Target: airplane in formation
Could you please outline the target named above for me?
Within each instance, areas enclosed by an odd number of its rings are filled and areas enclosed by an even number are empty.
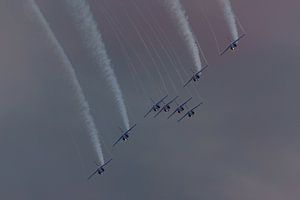
[[[98,167],[88,178],[88,180],[92,178],[92,177],[98,173],[99,175],[103,174],[105,170],[104,167],[113,160],[111,159],[109,160],[105,163],[102,165],[101,165],[97,163],[95,163]]]
[[[123,130],[120,128],[119,128],[122,134],[118,139],[113,145],[113,147],[117,145],[121,140],[126,141],[128,140],[130,132],[136,125],[135,123],[133,126],[126,131],[124,133]]]
[[[168,118],[169,120],[176,112],[180,114],[182,112],[185,110],[185,107],[188,102],[192,100],[192,97],[190,97],[190,98],[178,106],[174,111],[174,112],[169,115]]]
[[[153,104],[151,108],[144,116],[145,119],[152,111],[157,112],[161,107],[161,103],[165,102],[163,101],[169,96],[167,95],[162,98],[162,99],[155,103],[152,99],[150,100],[154,103]]]
[[[157,117],[162,111],[166,112],[170,111],[171,107],[171,104],[176,101],[176,99],[180,96],[177,96],[163,106],[159,111],[159,112],[156,113],[154,117]]]
[[[230,45],[226,47],[220,54],[221,55],[222,55],[228,51],[229,49],[233,51],[238,47],[238,44],[239,40],[243,38],[246,34],[243,34],[239,37],[237,37],[239,38],[229,44]]]
[[[199,80],[201,75],[204,70],[208,68],[208,65],[205,66],[199,71],[195,73],[196,72],[192,72],[194,73],[190,79],[185,83],[183,87],[185,87],[192,81],[194,81],[195,82]]]
[[[182,117],[177,121],[179,122],[185,118],[186,117],[192,117],[195,113],[195,109],[196,109],[201,105],[204,103],[202,101],[201,103],[191,109]]]

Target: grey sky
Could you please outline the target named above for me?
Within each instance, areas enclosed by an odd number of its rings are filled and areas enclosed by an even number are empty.
[[[0,115],[0,156],[1,160],[0,181],[0,199],[18,200],[59,199],[133,199],[219,199],[232,200],[245,199],[250,200],[277,199],[299,200],[299,195],[299,121],[299,68],[300,60],[298,52],[300,41],[299,10],[300,2],[293,0],[286,1],[274,0],[232,1],[233,7],[247,32],[247,36],[236,53],[219,57],[216,46],[200,11],[201,7],[205,10],[216,32],[220,45],[224,46],[230,35],[216,1],[206,0],[182,0],[183,4],[211,67],[202,78],[197,87],[205,103],[194,118],[179,124],[174,120],[167,121],[163,115],[158,119],[142,120],[143,115],[150,103],[140,92],[130,74],[131,69],[111,27],[104,18],[103,8],[113,15],[119,24],[128,53],[145,81],[144,86],[155,99],[163,93],[154,89],[160,87],[152,62],[126,17],[126,10],[147,41],[162,56],[166,68],[179,88],[179,81],[172,65],[152,33],[129,1],[113,0],[88,0],[98,23],[127,102],[131,121],[139,123],[127,145],[122,144],[112,152],[114,160],[104,175],[87,182],[86,178],[94,168],[93,162],[95,156],[83,123],[80,118],[75,99],[59,61],[45,39],[45,35],[30,17],[24,0],[0,0],[0,88],[1,92]],[[84,46],[63,1],[36,0],[72,62],[85,92],[102,139],[108,147],[104,148],[106,159],[111,156],[108,150],[119,134],[117,127],[123,123],[105,81],[98,78],[97,68]],[[135,0],[151,24],[157,24],[149,17],[149,10],[166,32],[184,67],[189,71],[193,62],[180,38],[170,17],[159,1]],[[135,56],[136,51],[155,79],[149,78]],[[185,91],[179,94],[184,99],[190,95]],[[165,42],[166,49],[172,47]],[[172,89],[168,81],[168,89]]]

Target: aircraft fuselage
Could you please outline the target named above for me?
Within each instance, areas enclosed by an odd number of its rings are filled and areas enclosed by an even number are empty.
[[[100,167],[102,168],[99,168],[97,171],[99,175],[100,173],[100,175],[104,173],[105,169],[104,171],[104,168]]]
[[[189,111],[188,113],[188,117],[192,117],[195,113],[194,111]]]
[[[184,107],[180,106],[182,107],[179,107],[177,111],[179,114],[183,111],[184,111]]]
[[[163,110],[165,111],[163,112],[168,112],[171,108],[169,105],[165,105],[167,106],[164,106]]]
[[[153,106],[153,111],[155,111],[155,112],[159,110],[160,108],[160,106],[156,104],[156,105]]]
[[[126,134],[125,135],[124,134],[122,138],[123,140],[124,141],[128,140],[129,136],[130,135]]]
[[[234,43],[232,45],[231,43],[230,49],[233,51],[236,49],[237,45],[238,44]]]
[[[200,79],[200,75],[199,74],[195,74],[195,76],[194,74],[192,78],[194,82],[198,81]]]

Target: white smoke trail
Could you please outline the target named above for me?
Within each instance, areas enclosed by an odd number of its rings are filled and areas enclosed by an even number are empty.
[[[119,84],[114,71],[111,65],[111,61],[108,56],[106,50],[101,34],[98,28],[97,23],[94,18],[91,11],[89,6],[85,0],[65,0],[70,6],[72,10],[72,14],[78,27],[79,28],[87,46],[90,50],[93,56],[95,57],[97,65],[100,67],[104,74],[104,75],[108,82],[110,87],[112,90],[120,112],[126,129],[128,130],[130,128],[129,119],[122,92],[120,88]]]
[[[69,76],[72,86],[78,99],[82,116],[84,119],[89,134],[94,147],[98,156],[99,161],[104,165],[104,159],[101,144],[98,135],[98,131],[95,125],[93,118],[90,113],[89,103],[87,102],[79,82],[76,76],[73,66],[68,58],[59,42],[55,36],[44,16],[37,5],[34,0],[28,0],[33,13],[37,18],[39,22],[43,28],[48,37],[49,41],[55,50],[56,54],[60,59],[62,65]]]
[[[238,30],[237,25],[236,18],[233,12],[231,4],[229,0],[219,0],[220,3],[223,8],[225,17],[231,32],[232,38],[232,40],[236,40],[239,36],[238,35]]]
[[[144,88],[144,85],[140,75],[139,75],[133,62],[132,59],[129,54],[126,47],[125,40],[122,40],[122,35],[121,31],[117,28],[118,26],[116,22],[113,20],[115,20],[113,16],[114,15],[109,14],[105,9],[101,10],[105,13],[104,16],[104,17],[106,20],[110,25],[113,31],[115,36],[117,39],[123,53],[127,58],[129,66],[132,70],[130,70],[131,74],[133,80],[139,84],[135,84],[136,88],[140,88],[142,95],[143,93],[144,98],[148,100],[149,98],[149,96],[147,94],[147,89]],[[152,77],[150,73],[148,76],[151,77]]]
[[[182,6],[179,0],[165,0],[167,6],[176,21],[177,25],[178,28],[181,35],[184,39],[186,43],[193,58],[194,63],[196,67],[197,71],[201,71],[202,65],[199,52],[194,35],[190,26],[188,19]]]

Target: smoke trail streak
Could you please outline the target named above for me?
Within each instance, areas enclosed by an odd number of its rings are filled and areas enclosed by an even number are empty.
[[[130,127],[129,119],[123,95],[116,76],[114,71],[111,65],[111,61],[108,56],[106,50],[101,34],[98,28],[97,23],[94,18],[88,4],[85,0],[65,0],[70,6],[72,10],[72,14],[81,33],[84,39],[87,46],[95,58],[97,65],[100,67],[112,90],[116,100],[118,108],[121,114],[125,128],[128,130]]]
[[[165,0],[167,6],[176,21],[177,25],[178,28],[181,35],[184,39],[186,43],[193,58],[194,64],[198,72],[199,71],[200,71],[202,67],[199,51],[191,28],[188,19],[182,6],[179,0]]]
[[[129,64],[129,66],[132,71],[130,69],[130,74],[131,74],[133,80],[139,84],[134,84],[136,87],[140,89],[145,99],[149,99],[145,88],[143,86],[143,81],[140,80],[140,76],[139,76],[131,58],[125,46],[126,46],[122,39],[121,40],[122,35],[120,31],[115,27],[117,27],[114,22],[113,19],[113,17],[104,9],[103,8],[103,12],[105,12],[104,17],[108,23],[109,23],[112,28],[113,32],[117,39],[123,53],[124,54],[125,54]],[[150,74],[149,76],[151,76]]]
[[[221,51],[219,43],[215,32],[213,28],[212,24],[209,19],[205,11],[200,6],[201,12],[206,21],[209,26],[210,31],[213,36],[214,39],[217,47],[219,53]]]
[[[246,33],[246,31],[244,27],[242,25],[238,17],[236,16],[235,16],[237,23],[243,33]]]
[[[140,65],[146,73],[146,76],[142,75],[143,76],[139,75],[139,74],[137,69],[130,58],[132,65],[131,65],[135,71],[137,73],[136,74],[141,81],[141,83],[143,83],[143,80],[142,82],[141,77],[150,79],[152,83],[155,83],[156,81],[153,76],[152,76],[150,71],[145,65],[145,63],[141,57],[137,52],[135,48],[130,48],[130,50],[137,59],[139,63],[139,67]],[[109,13],[109,9],[105,8],[105,6],[103,6],[102,10],[105,14],[104,16],[107,21],[109,21],[114,30],[119,34],[119,38],[123,38],[124,43],[124,45],[127,40],[124,37],[119,27],[121,27],[123,24],[118,23],[118,21],[116,17],[110,12]],[[155,90],[154,91],[154,93],[158,93],[157,96],[161,96],[163,91],[162,91],[160,87],[158,88],[152,84],[153,85],[149,86],[151,91]],[[147,100],[151,99],[150,98],[149,93],[147,89],[143,88],[147,97],[148,97]],[[140,84],[138,85],[141,87],[145,86],[145,84]],[[127,50],[125,49],[126,54],[130,57]],[[131,45],[130,41],[129,43],[129,47]],[[127,28],[129,27],[127,26],[126,26]]]
[[[56,53],[65,69],[65,70],[69,76],[71,83],[79,102],[80,109],[91,139],[95,149],[99,160],[103,165],[104,161],[101,144],[98,135],[98,131],[94,122],[92,115],[90,114],[90,110],[89,105],[85,97],[72,65],[59,42],[55,36],[48,23],[37,5],[34,0],[28,0],[31,6],[32,11],[39,21],[39,22],[43,28],[47,35],[49,40],[54,48]]]
[[[167,68],[167,67],[164,62],[160,54],[156,49],[151,41],[151,40],[148,34],[145,34],[145,37],[146,35],[148,41],[150,41],[149,43],[151,47],[152,51],[153,49],[154,54],[158,59],[161,64],[163,73],[166,74],[166,75],[170,82],[173,90],[174,90],[177,95],[178,93],[178,91],[176,86],[173,80],[170,76],[170,74],[166,68]]]
[[[188,76],[188,74],[186,70],[186,68],[182,67],[183,66],[183,65],[180,59],[178,58],[180,57],[178,53],[175,50],[175,48],[172,42],[171,42],[163,28],[161,27],[157,21],[156,22],[156,29],[160,32],[164,39],[168,44],[171,48],[170,47],[171,51],[169,51],[173,54],[172,56],[175,62],[178,64],[176,65],[175,65],[177,69],[178,70],[177,65],[181,66],[181,67],[178,69],[181,69],[185,74],[185,76]],[[184,83],[183,77],[180,76],[182,80],[182,83]],[[155,19],[153,18],[155,17],[151,16],[153,20]],[[182,74],[180,73],[179,73],[180,75]]]
[[[166,85],[165,81],[158,67],[158,65],[151,52],[149,47],[148,46],[146,42],[142,36],[140,31],[139,30],[133,22],[129,15],[128,14],[127,12],[126,14],[127,16],[136,33],[137,33],[140,40],[141,40],[143,45],[150,57],[155,67],[154,68],[155,70],[158,74],[165,92],[167,92],[168,91]]]
[[[155,36],[155,38],[158,42],[161,48],[167,56],[169,59],[171,64],[174,66],[176,65],[174,61],[170,55],[169,53],[164,46],[162,41],[160,37],[155,30],[150,22],[146,19],[144,15],[134,0],[131,1],[131,2],[135,7],[141,17],[145,23],[150,28],[152,32]],[[167,68],[165,63],[163,62],[160,54],[156,51],[156,54],[159,58],[164,67],[164,69],[166,72],[167,76],[170,81],[173,88],[176,93],[178,93],[178,91],[173,79],[170,76],[170,74],[166,68]],[[178,73],[177,70],[175,67],[175,72]],[[149,39],[149,34],[148,37]],[[181,78],[180,75],[179,77]],[[180,74],[176,74],[178,75]]]
[[[229,0],[219,0],[220,3],[223,8],[225,17],[231,32],[232,38],[232,40],[236,40],[238,37],[238,31],[236,19],[232,9],[231,4]]]

